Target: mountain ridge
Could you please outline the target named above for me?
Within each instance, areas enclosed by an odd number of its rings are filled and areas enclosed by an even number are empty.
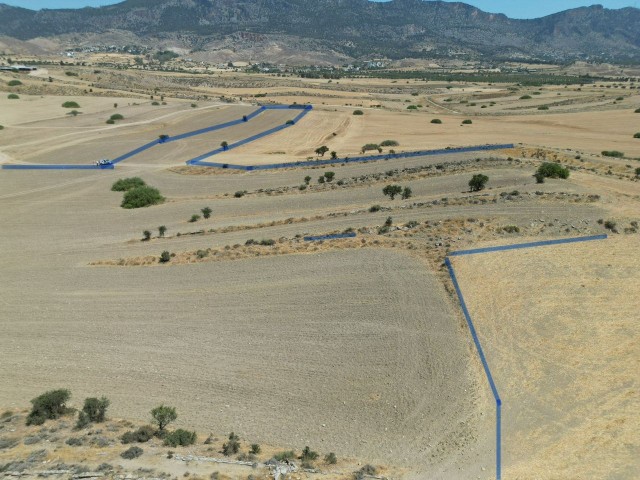
[[[320,46],[351,58],[382,57],[393,59],[408,58],[436,58],[457,55],[464,58],[492,60],[539,60],[560,62],[582,59],[640,64],[640,9],[629,7],[618,10],[609,10],[600,6],[582,7],[531,20],[512,19],[502,14],[488,13],[464,3],[437,2],[418,0],[395,0],[388,2],[371,2],[367,0],[127,0],[118,4],[95,8],[32,10],[0,4],[0,34],[22,40],[63,35],[102,33],[115,30],[128,31],[150,41],[169,35],[187,36],[186,45],[191,48],[200,48],[213,40],[220,40],[239,32],[262,34],[274,38],[279,35],[311,40]]]

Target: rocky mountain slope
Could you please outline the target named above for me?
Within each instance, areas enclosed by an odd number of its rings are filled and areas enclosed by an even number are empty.
[[[528,59],[565,61],[583,58],[640,64],[640,8],[609,10],[599,6],[579,8],[532,20],[515,20],[502,15],[487,13],[466,4],[417,0],[396,0],[382,3],[360,0],[128,0],[118,4],[99,8],[67,9],[34,11],[0,4],[0,34],[22,40],[71,34],[96,34],[116,30],[132,32],[148,40],[176,37],[188,48],[199,49],[215,41],[222,41],[237,33],[255,35],[256,44],[281,37],[295,38],[346,57],[432,58],[456,56],[466,58],[498,60],[511,59]]]

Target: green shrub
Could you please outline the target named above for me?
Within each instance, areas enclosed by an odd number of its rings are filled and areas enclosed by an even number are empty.
[[[69,390],[65,389],[58,389],[49,391],[31,400],[32,405],[32,409],[27,418],[27,425],[41,425],[48,419],[56,419],[63,415],[67,414],[71,410],[66,407],[66,403],[69,399],[71,395]]]
[[[332,182],[335,176],[335,173],[331,171],[329,171],[324,173],[324,176],[327,182]]]
[[[399,142],[398,142],[395,140],[385,140],[380,143],[380,146],[385,147],[399,146]]]
[[[240,449],[239,437],[232,431],[228,438],[228,442],[223,444],[222,452],[225,456],[229,456],[237,453]]]
[[[539,105],[538,110],[549,110],[549,107],[545,105],[541,106],[540,107]]]
[[[529,95],[524,95],[520,97],[520,100],[527,100],[533,98]]]
[[[68,445],[73,446],[82,446],[83,444],[83,442],[81,438],[73,437],[69,438],[64,442]]]
[[[519,227],[513,225],[509,225],[502,228],[503,231],[507,233],[519,233],[520,231]]]
[[[155,430],[153,427],[146,425],[148,426],[143,426],[134,431],[128,431],[124,433],[121,437],[121,441],[123,444],[136,443],[144,443],[150,440],[155,434]]]
[[[636,139],[640,138],[640,132],[636,132],[638,133],[635,133],[633,138],[637,138]],[[1,130],[1,125],[0,128]]]
[[[70,115],[75,117],[76,116],[82,113],[77,110],[73,110],[69,112],[67,112],[67,115]]]
[[[200,219],[200,215],[194,214],[193,214],[189,220],[190,223],[194,223],[196,222]]]
[[[259,444],[252,444],[250,448],[250,453],[256,455],[260,453],[261,453],[261,448]]]
[[[167,434],[164,439],[164,445],[173,447],[182,446],[186,446],[194,444],[196,442],[197,436],[195,431],[190,432],[183,429],[178,429],[174,431]]]
[[[87,417],[90,422],[97,423],[102,423],[105,419],[106,411],[111,402],[104,396],[99,399],[97,398],[86,398],[84,404],[82,411]]]
[[[234,197],[236,198],[240,198],[244,196],[247,192],[245,191],[238,191],[234,193]]]
[[[406,109],[411,110],[416,110],[419,108],[415,105],[410,105],[406,107],[408,108]]]
[[[73,101],[67,101],[62,104],[63,109],[64,108],[80,108],[80,106],[77,102]]]
[[[316,460],[319,456],[318,452],[313,451],[307,446],[305,446],[299,459],[305,461],[311,461]]]
[[[169,251],[163,251],[160,256],[159,258],[159,262],[162,263],[167,263],[170,261],[171,257],[171,255]]]
[[[401,194],[403,190],[401,186],[399,185],[388,185],[383,188],[383,193],[385,196],[389,196],[393,201],[395,197],[395,196]]]
[[[634,113],[640,113],[640,108],[639,108],[637,109],[636,109]]]
[[[473,120],[467,119],[466,119],[462,121],[462,124],[467,125],[474,123],[471,121]]]
[[[353,112],[353,116],[354,115],[360,116],[358,115],[364,115],[364,112],[361,110],[354,110]]]
[[[475,174],[471,179],[468,184],[471,191],[480,191],[484,189],[489,179],[489,177],[485,175],[481,174]]]
[[[197,104],[193,103],[189,106],[191,106],[191,108],[197,108]]]
[[[110,119],[106,121],[106,124],[112,125],[115,124],[115,121],[111,119]]]
[[[287,120],[285,124],[288,125],[294,125],[294,121],[292,120]]]
[[[70,76],[72,76],[76,77],[79,75],[76,73],[71,71],[67,71],[66,70],[65,75]]]
[[[379,205],[374,205],[369,208],[369,212],[373,213],[377,212],[381,210],[381,206]]]
[[[337,458],[335,454],[336,453],[330,452],[324,458],[325,463],[328,464],[333,465],[337,463]]]
[[[206,207],[202,209],[201,210],[203,217],[203,218],[207,219],[210,218],[212,211],[212,209],[208,207]]]
[[[0,125],[0,130],[3,130],[5,127],[2,125]]]
[[[20,98],[19,95],[15,94],[11,93],[13,94],[9,94],[7,98],[10,99],[18,99]]]
[[[544,162],[538,169],[536,173],[536,180],[540,174],[543,178],[559,178],[566,179],[569,177],[570,173],[568,169],[557,163]],[[543,183],[542,181],[537,183]]]
[[[111,114],[110,120],[116,121],[117,120],[123,120],[124,118],[124,116],[120,114],[113,114],[112,116]]]
[[[130,190],[134,188],[141,187],[146,185],[144,181],[139,177],[128,177],[130,178],[121,179],[117,180],[112,186],[111,191],[126,191]]]
[[[159,102],[155,101],[150,104],[153,106],[159,106],[160,104]]]
[[[22,85],[22,82],[18,80],[12,80],[8,82],[8,86],[12,87],[13,86],[17,86]]]
[[[278,461],[282,462],[286,460],[291,460],[295,459],[296,456],[294,451],[284,451],[274,455],[273,458]]]
[[[612,151],[603,151],[601,152],[603,156],[620,158],[624,157],[624,153],[619,151],[614,151],[616,150]]]
[[[443,123],[441,119],[432,119],[431,122],[433,124],[441,124]]]
[[[380,148],[381,147],[377,144],[369,143],[370,144],[365,144],[361,149],[361,153],[365,153],[366,151],[375,150],[379,150]]]
[[[144,452],[142,448],[135,446],[134,446],[121,453],[120,456],[125,459],[134,459],[140,457],[143,453]]]
[[[139,187],[135,187],[127,191],[124,195],[124,197],[120,207],[128,209],[140,208],[162,203],[165,199],[156,188],[148,186],[141,186]]]
[[[639,167],[635,169],[635,173],[636,177],[640,178],[640,167]]]
[[[405,200],[411,198],[412,196],[412,189],[409,187],[405,187],[402,192],[401,194],[401,198]]]

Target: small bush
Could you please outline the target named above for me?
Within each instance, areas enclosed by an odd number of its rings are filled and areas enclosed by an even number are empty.
[[[166,263],[170,261],[171,257],[171,256],[170,252],[166,251],[163,251],[161,254],[159,259],[160,263]]]
[[[335,176],[335,173],[330,171],[324,173],[324,176],[327,182],[332,182]]]
[[[617,223],[613,221],[609,220],[608,220],[604,222],[604,226],[605,228],[614,232],[616,232],[616,229]]]
[[[288,125],[294,125],[294,121],[292,120],[287,120],[285,124]]]
[[[77,110],[72,110],[69,112],[67,112],[67,115],[76,116],[83,113]]]
[[[158,106],[161,104],[157,101],[155,101],[150,104],[153,106]]]
[[[32,405],[32,409],[27,418],[27,425],[41,425],[48,419],[56,419],[63,415],[69,413],[69,409],[66,407],[66,403],[69,399],[71,395],[70,391],[66,389],[58,389],[49,391],[31,400]]]
[[[72,438],[68,438],[65,442],[67,445],[74,446],[82,446],[83,444],[83,442],[81,438],[71,437]]]
[[[639,167],[635,169],[635,173],[636,177],[640,178],[640,167]]]
[[[411,198],[412,196],[412,189],[409,187],[405,187],[402,192],[401,197],[401,198],[405,200]]]
[[[124,198],[120,207],[128,209],[141,208],[161,203],[165,200],[164,198],[156,188],[145,186],[139,186],[141,187],[136,187],[129,190],[125,193]]]
[[[143,453],[144,452],[142,448],[135,446],[134,446],[121,453],[120,456],[125,459],[134,459],[140,457]]]
[[[165,437],[164,441],[164,445],[173,447],[182,446],[186,446],[194,444],[196,442],[197,436],[195,431],[191,432],[183,429],[178,429],[174,431],[169,433]]]
[[[250,453],[254,455],[261,453],[261,448],[259,444],[252,444],[250,448]]]
[[[12,87],[13,86],[17,86],[22,85],[22,82],[18,80],[12,80],[8,82],[8,86]]]
[[[471,121],[473,120],[467,119],[466,119],[462,121],[462,124],[467,125],[474,123]]]
[[[335,454],[336,453],[330,452],[324,458],[324,462],[327,464],[333,465],[337,463],[337,458]]]
[[[142,179],[138,177],[129,177],[131,178],[120,179],[115,182],[112,186],[111,191],[127,191],[137,187],[141,187],[146,185]]]
[[[386,147],[399,146],[399,142],[398,142],[394,140],[385,140],[379,144],[381,145],[379,146]]]
[[[85,415],[89,422],[98,423],[104,422],[107,409],[111,402],[104,396],[99,399],[97,398],[86,398],[84,404],[83,408],[81,413]]]
[[[3,130],[4,128],[4,126],[2,125],[0,125],[0,130]]]
[[[63,109],[64,108],[80,108],[80,106],[77,102],[73,101],[67,101],[62,104]]]
[[[503,231],[507,233],[519,233],[520,231],[519,227],[513,225],[509,225],[502,228]]]
[[[603,156],[619,158],[625,157],[623,152],[612,150],[614,151],[603,151],[601,152]]]
[[[244,191],[238,191],[234,193],[234,197],[237,198],[241,198],[248,192]]]
[[[228,438],[228,442],[223,444],[222,452],[225,456],[229,456],[237,453],[240,449],[239,437],[232,431]]]
[[[441,124],[443,123],[441,119],[432,119],[431,122],[433,124]]]
[[[295,459],[296,456],[294,451],[284,451],[274,455],[273,458],[278,461],[282,462],[286,460],[291,460]]]
[[[639,108],[637,109],[636,109],[634,113],[640,113],[640,108]]]
[[[361,110],[354,110],[353,113],[353,115],[360,116],[360,115],[364,115],[364,112]]]
[[[197,222],[200,218],[200,216],[201,215],[193,214],[189,220],[190,224],[191,223]]]
[[[123,120],[124,118],[124,116],[120,114],[113,114],[112,116],[111,114],[110,120],[116,121],[117,120]]]
[[[524,95],[520,97],[520,100],[527,100],[533,98],[529,95]]]
[[[374,205],[369,208],[369,212],[373,213],[377,212],[381,210],[381,206],[379,205]]]
[[[364,153],[368,151],[375,150],[379,150],[380,148],[381,147],[377,144],[369,143],[370,144],[365,144],[361,149],[361,153]]]
[[[536,179],[540,176],[547,178],[558,178],[567,179],[570,174],[569,170],[558,163],[554,163],[544,162],[538,169],[536,173]],[[544,183],[539,181],[538,181],[538,183]]]
[[[538,109],[539,110],[549,110],[549,107],[544,105],[543,106],[539,106]]]
[[[112,125],[115,124],[115,121],[111,119],[110,119],[106,121],[106,124]]]
[[[121,437],[121,441],[123,444],[136,443],[144,443],[148,441],[153,437],[155,433],[155,429],[153,427],[146,425],[148,426],[143,426],[134,431],[128,431],[124,433]]]
[[[206,207],[200,210],[203,216],[203,218],[207,219],[210,218],[212,211],[212,209],[208,207]]]
[[[305,446],[300,457],[298,458],[304,461],[311,461],[316,460],[319,456],[318,452],[313,451],[307,446]]]
[[[78,73],[70,71],[66,71],[65,74],[65,75],[70,76],[77,77],[78,75]]]
[[[634,134],[633,138],[640,139],[640,132],[638,132]],[[1,130],[1,126],[0,128]]]
[[[197,104],[193,103],[191,104],[191,108],[197,108]]]
[[[20,98],[19,95],[15,94],[11,93],[13,94],[9,94],[7,98],[10,99],[18,99]]]

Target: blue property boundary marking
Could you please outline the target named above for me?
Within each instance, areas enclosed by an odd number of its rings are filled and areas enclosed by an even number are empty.
[[[479,254],[520,249],[534,248],[553,245],[557,245],[591,241],[603,240],[608,238],[608,235],[601,235],[553,240],[484,248],[458,251],[449,253],[445,261],[464,315],[493,394],[496,405],[496,479],[501,480],[502,476],[502,416],[501,412],[503,403],[492,375],[474,325],[461,290],[452,264],[449,257]]]
[[[224,163],[204,162],[206,158],[216,155],[225,151],[221,148],[195,158],[186,162],[189,165],[234,169],[247,171],[316,166],[366,162],[370,161],[389,160],[439,155],[483,151],[490,151],[514,148],[514,144],[501,144],[497,145],[488,145],[432,150],[424,150],[391,154],[372,155],[349,158],[291,162],[273,164],[250,166]],[[249,142],[283,129],[292,125],[283,125],[262,133],[238,143],[230,146],[227,149],[235,148]],[[302,113],[299,117],[305,116]]]
[[[307,242],[316,241],[331,240],[335,239],[352,238],[356,237],[358,235],[354,232],[349,233],[336,234],[317,236],[310,236],[304,237],[304,241],[309,241]]]
[[[294,110],[304,109],[304,115],[299,115],[292,121],[296,122],[312,109],[312,105],[274,105],[272,106],[262,106],[242,118],[204,128],[197,130],[163,138],[158,138],[131,151],[121,155],[111,160],[112,165],[108,166],[104,166],[64,164],[2,165],[2,169],[13,170],[98,170],[113,169],[115,165],[143,152],[157,145],[177,141],[218,130],[227,128],[247,122],[259,115],[267,110],[285,110],[289,109]],[[272,130],[277,131],[278,127]],[[262,136],[266,136],[263,131]],[[292,125],[286,124],[287,127]],[[268,134],[273,133],[271,130]]]

